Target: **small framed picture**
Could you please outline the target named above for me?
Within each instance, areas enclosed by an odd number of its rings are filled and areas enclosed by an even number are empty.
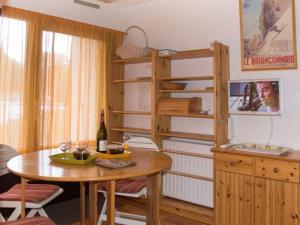
[[[296,39],[295,28],[295,0],[240,0],[240,9],[241,59],[241,67],[243,71],[254,70],[265,70],[288,69],[297,69],[297,63]]]

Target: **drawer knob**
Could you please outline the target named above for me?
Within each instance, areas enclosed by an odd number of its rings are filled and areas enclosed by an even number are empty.
[[[260,189],[263,185],[261,183],[258,183],[257,185]]]
[[[279,169],[278,168],[274,168],[273,171],[274,173],[278,173],[279,171]]]
[[[232,161],[230,162],[230,166],[235,166],[242,162],[242,160],[237,160],[239,161]]]

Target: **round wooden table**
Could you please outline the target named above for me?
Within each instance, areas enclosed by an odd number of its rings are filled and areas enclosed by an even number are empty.
[[[118,169],[110,169],[92,164],[82,165],[74,165],[55,163],[50,161],[49,156],[54,154],[61,153],[59,149],[56,149],[38,151],[17,156],[11,159],[7,165],[8,169],[13,173],[21,177],[22,191],[22,217],[25,218],[25,191],[26,179],[42,180],[49,181],[76,182],[80,182],[81,204],[81,224],[84,224],[85,212],[84,208],[85,196],[85,182],[89,182],[89,210],[90,224],[95,225],[97,222],[97,183],[101,181],[108,181],[107,200],[108,200],[107,211],[107,224],[111,225],[115,224],[115,180],[143,176],[147,176],[147,225],[159,225],[159,204],[161,187],[161,172],[171,167],[171,158],[163,153],[155,151],[142,149],[129,149],[132,152],[131,157],[136,163],[136,165]]]

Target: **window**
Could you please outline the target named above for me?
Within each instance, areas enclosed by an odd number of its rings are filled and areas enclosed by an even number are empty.
[[[95,141],[99,118],[100,110],[105,107],[105,80],[107,56],[111,55],[113,34],[104,30],[88,25],[17,9],[6,7],[2,11],[3,15],[0,19],[0,137],[0,143],[7,144],[22,152],[28,152],[35,149],[48,148],[58,145],[62,140],[70,139],[74,142],[86,141],[91,142]]]

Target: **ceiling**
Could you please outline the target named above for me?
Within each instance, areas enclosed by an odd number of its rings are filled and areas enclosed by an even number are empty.
[[[124,6],[133,6],[146,3],[152,1],[156,1],[154,0],[119,0],[113,3],[114,4]]]

